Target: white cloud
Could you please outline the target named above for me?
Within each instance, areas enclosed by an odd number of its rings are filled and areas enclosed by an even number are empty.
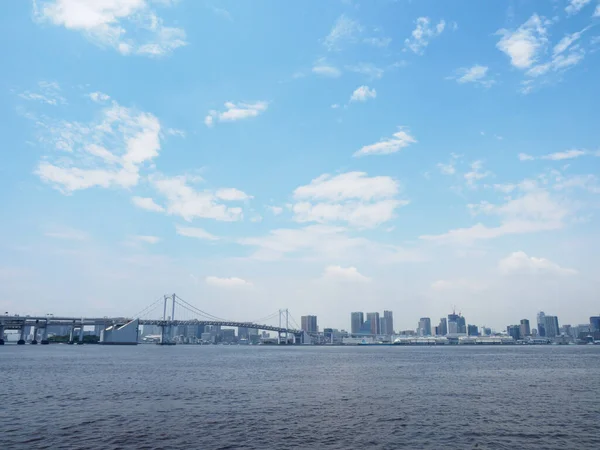
[[[440,35],[445,30],[445,21],[441,20],[433,27],[428,17],[419,17],[416,21],[416,28],[414,29],[410,38],[405,39],[405,47],[417,54],[423,54],[424,50],[428,45],[430,40]]]
[[[38,101],[50,105],[55,106],[59,104],[66,104],[67,102],[65,98],[61,94],[61,89],[58,83],[54,82],[40,81],[38,84],[38,88],[35,92],[27,90],[18,95],[25,100]]]
[[[233,18],[229,11],[223,8],[219,8],[214,6],[211,6],[210,8],[212,12],[216,15],[228,20],[232,22]]]
[[[539,54],[547,44],[547,32],[543,18],[540,18],[537,14],[533,14],[530,18],[515,31],[511,31],[504,29],[499,30],[497,34],[503,36],[497,44],[497,48],[506,54],[511,58],[511,64],[519,69],[526,69],[532,66],[539,58]]]
[[[219,203],[219,198],[212,192],[207,190],[203,191],[197,191],[189,185],[190,180],[184,176],[169,177],[157,176],[153,176],[150,180],[156,190],[166,198],[166,212],[171,215],[177,215],[188,221],[198,218],[208,218],[220,221],[236,221],[242,219],[242,209],[238,207],[229,207],[223,204]]]
[[[257,260],[279,260],[285,257],[296,258],[307,261],[317,260],[329,262],[333,260],[361,263],[369,261],[381,264],[424,261],[424,256],[421,252],[407,249],[392,245],[385,245],[362,238],[350,236],[347,229],[343,227],[326,225],[311,225],[301,228],[271,230],[267,235],[240,239],[238,243],[242,245],[257,248],[250,258]]]
[[[324,40],[325,47],[330,51],[335,50],[339,50],[341,45],[346,42],[354,42],[356,39],[356,35],[362,31],[362,27],[358,22],[347,17],[346,15],[342,14],[337,20],[327,37]]]
[[[372,89],[365,85],[363,85],[355,89],[350,99],[351,102],[357,101],[361,102],[365,102],[367,100],[371,98],[376,98],[376,90]]]
[[[211,241],[215,241],[219,239],[218,237],[212,234],[201,228],[195,227],[187,227],[176,225],[176,232],[178,235]]]
[[[207,285],[223,288],[248,288],[254,285],[250,282],[245,280],[237,277],[223,278],[218,277],[214,276],[208,276],[204,279]]]
[[[368,282],[372,279],[363,275],[358,271],[356,267],[342,267],[338,265],[332,265],[325,268],[323,275],[323,279],[328,280],[334,281],[353,282]]]
[[[488,67],[479,65],[477,64],[469,68],[461,68],[457,70],[457,75],[451,78],[462,84],[467,83],[477,83],[482,85],[486,87],[489,87],[494,84],[495,81],[486,77],[488,72]]]
[[[301,186],[295,189],[294,194],[294,199],[305,199],[335,201],[341,201],[351,199],[357,199],[367,201],[382,198],[388,198],[396,195],[399,191],[399,183],[390,177],[384,176],[369,177],[365,172],[348,172],[339,175],[333,176],[325,174],[313,179],[309,185]]]
[[[160,123],[154,115],[121,106],[114,101],[111,106],[102,110],[101,119],[87,124],[63,121],[46,123],[38,120],[37,124],[42,130],[41,142],[50,144],[59,155],[47,155],[39,164],[35,172],[42,180],[51,184],[64,193],[70,193],[77,190],[93,187],[119,187],[128,188],[136,185],[140,179],[139,170],[148,162],[158,156],[160,149]]]
[[[71,228],[61,228],[63,229],[58,229],[50,231],[44,233],[45,236],[57,239],[66,240],[83,241],[89,238],[89,234],[83,231]]]
[[[531,257],[522,251],[518,251],[512,253],[499,261],[498,266],[499,271],[504,275],[519,274],[537,274],[560,275],[573,275],[578,274],[576,270],[568,268],[564,268],[553,262],[543,258]]]
[[[91,99],[95,102],[100,103],[104,102],[110,99],[110,96],[101,92],[97,91],[89,94],[90,99]]]
[[[217,190],[215,194],[217,198],[227,201],[240,201],[247,200],[253,198],[253,197],[240,190],[233,188],[223,188]]]
[[[418,141],[400,126],[400,131],[394,133],[392,138],[384,139],[376,143],[364,146],[352,155],[356,157],[368,155],[384,155],[398,152],[399,150],[417,142]]]
[[[209,111],[209,113],[205,118],[204,123],[209,127],[213,125],[216,120],[221,122],[234,121],[255,117],[267,110],[269,104],[265,101],[259,101],[252,103],[238,103],[226,102],[225,105],[226,110],[222,112],[214,110]]]
[[[169,128],[166,131],[167,134],[172,136],[176,136],[184,138],[186,135],[185,131],[179,129]]]
[[[528,154],[520,153],[518,158],[522,161],[526,161],[538,159],[557,161],[561,161],[570,159],[574,159],[588,154],[587,150],[570,149],[562,152],[556,152],[538,157],[537,158]]]
[[[596,8],[594,12],[593,17],[600,17],[600,3]]]
[[[163,212],[165,211],[163,207],[154,202],[153,198],[133,196],[132,199],[132,203],[139,208],[155,212]]]
[[[577,158],[586,154],[586,151],[573,149],[562,152],[557,152],[542,156],[542,159],[546,159],[556,161],[560,161],[568,159],[572,159]]]
[[[455,291],[453,290],[470,291],[475,292],[485,290],[487,285],[479,281],[472,280],[461,278],[458,279],[446,280],[438,280],[432,283],[431,288],[432,290],[440,292]]]
[[[450,175],[455,174],[456,171],[453,163],[446,164],[440,163],[436,164],[440,170],[442,174]]]
[[[332,104],[331,107],[333,109],[337,109],[339,108],[339,104]]]
[[[358,73],[364,75],[370,79],[370,80],[379,79],[383,76],[384,70],[370,63],[358,63],[360,64],[346,66],[346,69],[352,72]]]
[[[372,45],[376,47],[382,47],[380,48],[386,47],[391,43],[392,39],[388,37],[383,38],[379,37],[371,37],[363,39],[363,42]]]
[[[160,242],[161,239],[155,236],[147,235],[139,235],[132,237],[136,240],[140,242],[151,244],[155,244],[159,242]]]
[[[369,177],[364,172],[349,172],[335,176],[325,174],[315,179],[308,185],[298,187],[294,192],[294,198],[299,201],[293,205],[294,220],[298,222],[314,222],[323,223],[344,221],[353,226],[370,228],[393,219],[395,210],[399,207],[409,203],[395,198],[399,190],[398,182],[389,177],[381,176]]]
[[[589,3],[592,1],[590,0],[569,0],[569,3],[565,9],[565,10],[569,16],[570,15],[576,14]]]
[[[179,47],[186,45],[184,29],[178,28],[163,26],[163,21],[150,6],[151,2],[146,0],[104,0],[90,1],[68,0],[40,0],[39,4],[34,1],[34,18],[40,22],[48,22],[58,26],[63,26],[67,29],[81,32],[91,41],[95,44],[102,47],[111,47],[123,54],[139,54],[153,56],[161,56],[169,53]],[[163,2],[166,7],[171,2]]]
[[[464,174],[464,177],[468,186],[474,187],[477,181],[485,178],[491,175],[491,171],[482,171],[483,166],[483,162],[479,160],[475,161],[471,164],[471,171]]]
[[[526,161],[533,160],[536,159],[532,156],[528,154],[523,153],[519,153],[518,157],[520,161]]]
[[[312,72],[317,75],[323,76],[331,78],[337,78],[341,76],[341,71],[336,67],[326,62],[326,60],[322,58],[315,62],[312,68]]]
[[[506,235],[517,234],[522,234],[560,229],[564,227],[567,219],[572,213],[571,206],[552,197],[548,191],[539,188],[533,183],[520,183],[519,188],[525,192],[521,196],[514,198],[509,198],[506,203],[497,205],[485,202],[475,205],[468,205],[472,213],[498,217],[500,221],[500,225],[490,227],[480,223],[467,228],[454,229],[440,235],[422,235],[420,239],[437,242],[448,243],[469,244],[475,241],[491,239]]]
[[[267,205],[266,208],[271,211],[272,214],[276,216],[280,215],[283,211],[283,209],[282,207]]]

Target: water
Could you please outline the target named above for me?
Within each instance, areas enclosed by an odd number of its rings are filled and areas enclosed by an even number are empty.
[[[6,345],[0,348],[0,449],[235,449],[395,449],[399,448],[466,449],[600,449],[600,346],[494,347],[349,347],[187,346],[165,347],[147,345],[132,347],[74,346],[59,345],[19,347]]]

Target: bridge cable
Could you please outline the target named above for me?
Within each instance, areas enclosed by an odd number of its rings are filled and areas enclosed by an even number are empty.
[[[182,302],[184,303],[178,303],[179,306],[192,313],[198,316],[200,316],[204,319],[209,319],[205,321],[222,322],[229,322],[228,320],[222,319],[208,314],[203,311],[196,308],[184,301]]]
[[[163,298],[165,297],[161,297],[142,310],[136,314],[131,317],[134,318],[139,318],[144,314],[150,311],[147,311],[154,308],[156,308],[157,305],[158,307],[157,303],[165,299]]]
[[[184,300],[177,295],[176,296],[177,300],[178,299],[189,307],[193,309],[196,314],[199,314],[204,316],[208,318],[212,318],[212,320],[227,322],[228,320],[223,319],[208,313],[198,308]]]

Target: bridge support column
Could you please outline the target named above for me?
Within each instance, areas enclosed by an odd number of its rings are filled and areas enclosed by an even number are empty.
[[[48,337],[48,324],[46,320],[46,323],[43,329],[42,330],[41,342],[39,342],[43,345],[45,345],[49,344]]]
[[[25,338],[26,326],[24,322],[23,325],[20,331],[20,337],[17,343],[19,345],[24,345],[25,343]]]
[[[74,343],[74,326],[71,326],[70,328],[69,335],[69,339],[68,344],[71,345]]]
[[[5,341],[4,338],[4,325],[2,324],[0,324],[0,345],[4,345]]]
[[[84,327],[82,323],[79,329],[79,333],[78,340],[77,344],[80,345],[84,344],[83,343],[84,331]]]
[[[31,342],[32,345],[36,345],[38,344],[37,337],[38,328],[37,323],[35,323],[37,324],[32,326],[33,334],[33,338]]]

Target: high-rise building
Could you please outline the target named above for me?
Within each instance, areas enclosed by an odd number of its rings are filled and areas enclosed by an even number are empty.
[[[366,320],[370,325],[370,334],[376,335],[380,333],[381,335],[379,325],[380,327],[379,313],[377,312],[366,313]]]
[[[592,332],[596,331],[600,331],[600,316],[591,316],[590,319],[590,324],[591,330]]]
[[[317,320],[317,316],[312,315],[309,315],[305,316],[301,316],[301,329],[306,332],[309,333],[317,333],[318,331]]]
[[[465,318],[462,316],[460,314],[457,320],[457,325],[458,333],[465,334],[467,333],[466,322]]]
[[[537,315],[537,320],[538,334],[541,338],[546,336],[545,323],[545,314],[543,311],[539,311]]]
[[[520,325],[509,325],[507,328],[507,334],[512,337],[513,337],[514,340],[518,340],[521,338],[520,333]]]
[[[249,338],[249,329],[246,327],[238,327],[238,335],[237,333],[238,339],[243,339],[248,340]]]
[[[351,315],[351,333],[354,334],[358,334],[364,322],[364,316],[363,312],[352,312]]]
[[[457,334],[458,332],[457,322],[453,321],[449,321],[448,324],[448,334],[452,335],[453,334]]]
[[[530,324],[528,319],[522,319],[520,322],[520,333],[521,337],[529,336],[531,335]]]
[[[438,332],[440,336],[444,336],[448,334],[447,318],[441,318],[440,321],[438,328],[439,328]]]
[[[477,326],[475,325],[469,325],[468,324],[467,329],[468,336],[477,336],[479,335],[479,331]]]
[[[423,336],[431,336],[431,322],[430,318],[426,317],[419,319],[418,331],[418,335]]]
[[[393,317],[393,312],[391,311],[384,310],[383,316],[380,320],[380,334],[385,335],[390,335],[394,334]]]
[[[559,336],[559,327],[558,320],[556,316],[545,316],[544,321],[545,337],[552,338]]]

